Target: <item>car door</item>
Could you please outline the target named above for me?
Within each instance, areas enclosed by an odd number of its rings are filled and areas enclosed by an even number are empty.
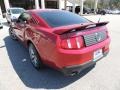
[[[15,32],[18,38],[22,41],[24,41],[24,32],[27,26],[27,19],[29,19],[29,14],[25,12],[23,13],[22,13],[15,24]]]

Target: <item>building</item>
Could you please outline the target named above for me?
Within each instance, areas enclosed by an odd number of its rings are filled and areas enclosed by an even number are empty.
[[[64,1],[66,0],[0,0],[0,5],[2,9],[2,12],[5,12],[6,9],[10,7],[21,7],[25,9],[32,9],[47,8],[51,8],[60,9],[64,9]]]
[[[11,7],[21,7],[27,10],[30,9],[36,9],[43,8],[41,9],[47,8],[62,9],[72,9],[70,10],[74,12],[75,10],[75,6],[79,6],[77,5],[81,6],[81,11],[80,9],[81,13],[80,11],[81,15],[83,11],[83,5],[85,0],[0,0],[0,5],[3,13],[7,11],[5,10]],[[97,3],[96,1],[95,8],[97,7]],[[99,0],[94,0],[97,1]]]
[[[75,1],[80,1],[78,0],[0,0],[0,5],[2,9],[2,12],[5,12],[7,8],[12,7],[21,7],[25,9],[32,9],[47,8],[62,9],[66,9],[65,5],[68,6],[73,6],[74,1],[75,3],[79,3]]]

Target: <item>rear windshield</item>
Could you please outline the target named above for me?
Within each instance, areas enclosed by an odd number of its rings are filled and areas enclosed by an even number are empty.
[[[58,10],[60,11],[54,10],[56,11],[51,11],[37,12],[37,14],[41,17],[52,27],[56,27],[69,25],[76,24],[86,23],[89,22],[88,20],[76,14],[66,11],[62,11]]]

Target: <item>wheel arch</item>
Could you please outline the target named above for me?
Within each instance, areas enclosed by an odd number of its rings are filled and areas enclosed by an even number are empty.
[[[29,45],[29,44],[33,44],[39,54],[40,57],[40,55],[39,51],[37,47],[32,41],[33,40],[27,40],[26,42],[26,46],[28,49]]]

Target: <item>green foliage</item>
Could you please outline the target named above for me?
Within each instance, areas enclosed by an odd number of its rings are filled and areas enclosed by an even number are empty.
[[[84,5],[92,9],[94,8],[94,0],[86,0],[84,3]]]
[[[99,0],[98,4],[98,8],[105,9],[109,8],[112,9],[116,9],[114,8],[120,9],[120,0]],[[90,8],[94,8],[95,0],[87,0],[84,2],[86,4],[84,5]]]
[[[110,0],[109,4],[110,6],[110,8],[115,9],[116,8],[120,9],[120,0]]]

